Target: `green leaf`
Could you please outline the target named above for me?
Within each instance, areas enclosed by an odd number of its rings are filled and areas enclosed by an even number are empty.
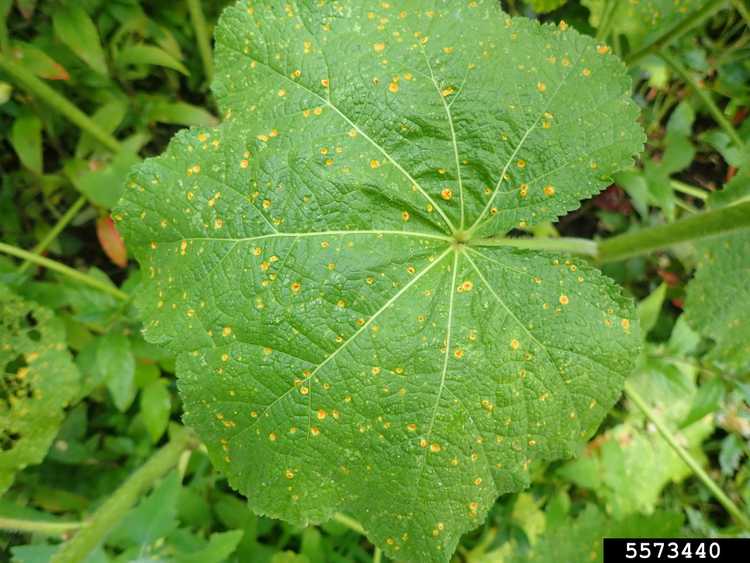
[[[169,420],[169,416],[171,409],[171,401],[169,392],[167,389],[168,382],[162,378],[152,382],[143,389],[140,401],[140,411],[145,426],[151,438],[152,442],[156,443],[160,439],[167,427]]]
[[[709,239],[697,245],[699,257],[695,275],[687,287],[685,314],[690,325],[704,336],[713,340],[715,345],[707,357],[734,370],[742,370],[750,366],[750,285],[747,281],[750,277],[750,229],[741,229],[733,233]],[[747,164],[724,189],[709,200],[713,208],[739,204],[747,199],[750,189],[750,164]]]
[[[111,208],[116,204],[123,188],[123,182],[132,166],[141,160],[134,150],[124,150],[114,155],[110,163],[93,159],[88,161],[80,160],[69,160],[65,166],[65,172],[78,191],[85,195],[93,202],[105,208]]]
[[[734,474],[738,467],[740,460],[744,453],[745,449],[745,445],[742,439],[736,434],[731,434],[723,440],[719,456],[719,460],[722,474],[730,476]]]
[[[176,70],[185,75],[189,75],[189,71],[179,60],[160,48],[155,46],[142,44],[128,46],[122,49],[117,56],[117,63],[120,65],[153,65],[160,66]]]
[[[0,81],[0,105],[7,103],[11,98],[12,93],[13,89],[12,85],[4,81]]]
[[[107,133],[112,134],[122,122],[126,115],[128,110],[128,106],[126,102],[120,99],[113,99],[100,106],[92,116],[93,121],[95,121],[101,130]],[[75,152],[76,158],[85,158],[99,146],[98,142],[88,133],[84,131],[79,139]]]
[[[371,539],[393,558],[437,562],[450,557],[462,532],[479,525],[498,495],[526,487],[531,464],[572,454],[616,400],[639,349],[639,334],[633,306],[612,282],[581,261],[532,250],[482,246],[484,237],[498,237],[515,227],[553,220],[610,184],[612,172],[630,163],[644,142],[622,64],[592,40],[574,31],[505,16],[494,0],[461,5],[415,1],[404,11],[351,1],[335,7],[303,5],[283,11],[271,0],[228,8],[217,30],[216,96],[225,122],[218,128],[187,131],[176,135],[165,155],[137,166],[114,216],[144,272],[145,286],[137,294],[148,340],[174,351],[187,423],[199,431],[213,461],[259,512],[300,524],[325,521],[340,509],[361,521]]]
[[[67,70],[42,50],[30,44],[15,40],[12,44],[11,55],[14,59],[38,77],[50,80],[62,80],[66,81],[70,78]]]
[[[667,291],[667,287],[666,283],[662,283],[650,294],[638,304],[638,313],[642,335],[645,337],[654,326],[658,320]]]
[[[143,552],[156,541],[166,536],[177,528],[177,504],[181,487],[180,478],[175,470],[163,479],[157,487],[133,509],[127,513],[115,530],[107,542],[122,546],[130,542],[142,547]]]
[[[64,417],[64,409],[76,394],[78,382],[78,373],[65,344],[64,324],[47,309],[16,296],[5,286],[0,285],[0,366],[2,370],[2,385],[0,393],[0,494],[4,493],[13,481],[15,472],[29,465],[41,462],[54,438]]]
[[[121,411],[127,410],[135,397],[136,389],[134,384],[135,368],[135,361],[130,346],[129,339],[121,333],[112,330],[99,339],[96,352],[96,366],[103,380],[110,392],[116,407]]]
[[[184,102],[171,102],[160,98],[156,98],[150,103],[146,112],[146,117],[149,122],[157,122],[190,126],[203,126],[205,127],[217,125],[218,121],[211,113],[204,109]]]
[[[208,543],[204,548],[194,552],[178,554],[175,558],[175,563],[221,563],[227,560],[234,552],[242,539],[244,531],[238,530],[219,533],[215,533],[210,536]]]
[[[602,538],[607,537],[663,537],[681,537],[682,515],[678,513],[659,512],[646,516],[639,514],[620,520],[613,519],[604,514],[594,504],[588,504],[583,512],[577,517],[547,531],[539,542],[527,553],[514,552],[510,557],[505,557],[501,560],[508,563],[534,562],[547,563],[553,561],[582,561],[593,562],[602,561]],[[489,558],[479,559],[477,563],[497,563],[498,559]]]
[[[526,3],[530,5],[535,12],[541,14],[553,11],[565,4],[567,0],[526,0]]]
[[[53,25],[55,33],[60,40],[95,71],[106,76],[108,71],[104,53],[96,26],[84,9],[76,3],[70,2],[60,7],[53,13]]]
[[[42,122],[35,114],[28,113],[20,116],[14,120],[10,135],[10,141],[19,158],[24,166],[40,176],[43,172],[42,139]]]
[[[640,47],[647,45],[677,28],[707,4],[707,0],[681,0],[677,2],[673,0],[640,0],[636,1],[617,1],[611,16],[611,29],[626,36],[630,46],[631,51],[635,51]],[[592,26],[599,27],[604,10],[610,0],[582,0],[582,4],[589,8],[591,13],[589,20]]]

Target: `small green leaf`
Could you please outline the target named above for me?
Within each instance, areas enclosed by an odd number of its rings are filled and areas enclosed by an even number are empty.
[[[33,172],[39,175],[43,174],[42,137],[42,121],[34,114],[26,113],[15,119],[11,130],[10,139],[12,145],[23,165]]]
[[[92,116],[92,120],[96,122],[100,129],[105,132],[110,134],[114,133],[125,117],[128,111],[128,107],[127,103],[119,99],[113,99],[98,108]],[[75,154],[76,158],[87,158],[99,145],[88,132],[83,131],[76,146]]]
[[[177,528],[177,505],[180,491],[182,486],[177,471],[171,471],[147,497],[143,498],[135,508],[128,512],[117,527],[112,533],[108,542],[121,546],[133,543],[141,547],[142,552],[146,551],[154,542],[166,536]]]
[[[189,71],[181,62],[165,51],[158,47],[150,45],[140,44],[125,47],[117,54],[117,63],[122,66],[129,65],[154,65],[169,68],[177,71],[185,75],[189,75]]]
[[[719,460],[722,474],[729,476],[733,475],[738,469],[740,460],[746,451],[746,445],[742,439],[735,434],[731,434],[722,441],[721,449],[719,455]]]
[[[208,127],[218,125],[218,119],[205,109],[183,102],[172,102],[162,99],[155,99],[149,105],[146,113],[146,117],[149,122],[157,122],[189,126],[199,126]]]
[[[19,41],[12,42],[11,55],[16,61],[38,77],[50,80],[60,80],[67,81],[70,77],[67,70],[42,50],[30,44]]]
[[[76,394],[79,375],[65,344],[64,324],[47,309],[16,296],[6,286],[0,285],[0,366],[2,381],[0,388],[0,494],[4,493],[12,483],[16,471],[42,461],[64,418],[64,409]]]
[[[0,105],[2,105],[9,101],[11,97],[13,89],[12,85],[4,81],[0,81]]]
[[[200,550],[189,553],[178,553],[175,558],[175,563],[222,563],[228,560],[237,548],[243,536],[243,531],[239,530],[211,534],[207,545]]]
[[[140,405],[141,416],[153,443],[156,443],[161,438],[168,425],[171,408],[171,401],[169,392],[167,389],[168,382],[163,379],[158,379],[147,385],[141,392]]]
[[[77,190],[88,197],[91,201],[105,208],[110,208],[115,205],[122,191],[124,182],[131,167],[141,160],[135,151],[124,150],[114,155],[110,162],[94,159],[86,161],[77,159],[66,162],[64,170]]]
[[[716,411],[720,408],[726,392],[724,384],[720,378],[716,378],[707,381],[701,385],[698,389],[692,404],[690,411],[680,426],[685,427]]]
[[[135,362],[130,346],[130,342],[126,336],[119,332],[111,331],[99,339],[96,351],[96,366],[110,392],[116,407],[121,411],[127,410],[135,397],[136,389],[134,384]]]
[[[667,285],[663,282],[647,297],[638,304],[638,314],[640,322],[642,334],[645,338],[649,331],[653,328],[657,321],[666,295]]]
[[[527,4],[529,4],[535,12],[539,14],[543,14],[555,10],[559,8],[565,4],[567,0],[525,0]]]
[[[225,12],[217,29],[216,96],[224,121],[219,127],[179,132],[164,155],[138,165],[113,215],[144,272],[145,283],[137,298],[148,340],[175,352],[186,422],[199,432],[214,463],[258,512],[301,524],[327,521],[336,511],[346,511],[362,523],[369,538],[393,559],[447,561],[464,531],[480,525],[498,495],[526,487],[534,464],[572,454],[592,434],[617,397],[638,353],[640,338],[632,302],[594,268],[568,256],[482,244],[515,228],[554,220],[610,184],[613,172],[630,164],[644,143],[624,66],[602,46],[573,30],[504,15],[495,0],[462,3],[415,0],[405,9],[348,0],[334,5],[298,4],[280,12],[278,2],[239,2]]]
[[[95,71],[106,76],[108,71],[106,64],[104,52],[102,48],[98,31],[96,26],[84,8],[74,2],[69,2],[59,8],[53,13],[53,25],[55,33],[60,40]]]

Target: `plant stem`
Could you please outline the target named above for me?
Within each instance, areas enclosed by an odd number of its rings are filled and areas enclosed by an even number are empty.
[[[187,3],[198,46],[204,69],[204,71],[207,81],[211,82],[213,75],[213,62],[210,41],[210,35],[207,28],[205,19],[200,2],[200,0],[187,0]]]
[[[62,534],[66,532],[84,527],[87,524],[80,522],[53,522],[33,520],[22,520],[4,517],[0,517],[0,529],[28,533],[35,533],[52,536]]]
[[[685,183],[678,180],[670,180],[671,187],[676,191],[686,194],[701,200],[706,201],[709,197],[707,192],[699,188]]]
[[[195,447],[197,443],[192,431],[181,427],[168,443],[153,454],[151,458],[124,482],[97,510],[89,520],[89,524],[83,528],[71,539],[60,547],[51,559],[51,563],[77,563],[85,560],[90,553],[103,542],[108,534],[120,521],[141,496],[162,476],[175,466],[186,449]]]
[[[10,245],[0,242],[0,252],[40,265],[77,281],[104,292],[120,300],[127,301],[130,297],[128,294],[94,277],[79,271],[64,264]]]
[[[613,16],[618,4],[618,0],[605,0],[605,3],[598,29],[596,35],[596,41],[606,41],[610,31],[612,19]]]
[[[542,250],[555,251],[592,256],[597,256],[597,242],[588,239],[559,237],[561,238],[523,238],[500,237],[494,238],[479,239],[468,243],[473,246],[508,246],[519,248]]]
[[[718,107],[711,96],[708,91],[699,84],[686,68],[673,56],[666,51],[662,51],[659,55],[683,80],[691,86],[691,87],[704,103],[716,121],[739,148],[743,149],[745,144],[737,132]]]
[[[632,66],[650,53],[664,48],[695,27],[699,25],[719,8],[726,4],[725,0],[714,0],[707,3],[701,8],[682,20],[676,25],[659,36],[650,41],[628,56],[625,61],[628,65]]]
[[[750,26],[750,11],[745,3],[745,0],[732,0],[735,7],[745,21],[749,28]]]
[[[701,213],[668,224],[660,225],[612,237],[599,242],[597,259],[601,263],[613,262],[672,246],[678,243],[695,240],[717,235],[726,234],[745,228],[750,228],[750,201]]]
[[[362,525],[356,520],[342,513],[334,513],[333,519],[359,534],[366,535],[366,533]]]
[[[41,255],[56,238],[65,227],[74,219],[77,214],[86,203],[88,199],[84,196],[80,196],[74,203],[58,221],[42,240],[37,243],[30,252],[36,255]],[[31,265],[31,261],[25,260],[18,269],[18,273],[24,273]]]
[[[373,563],[381,563],[382,559],[382,550],[376,546],[374,549],[373,558],[373,560],[372,558]]]
[[[750,519],[721,489],[702,468],[692,455],[678,443],[673,433],[660,418],[650,408],[645,401],[630,384],[625,383],[625,392],[631,401],[636,404],[650,422],[654,424],[659,433],[678,455],[690,468],[728,512],[744,528],[750,530]]]
[[[22,66],[13,61],[8,55],[0,54],[0,69],[6,73],[31,94],[43,101],[79,127],[112,151],[117,152],[121,149],[120,143],[112,136],[100,128],[98,124],[65,98]]]

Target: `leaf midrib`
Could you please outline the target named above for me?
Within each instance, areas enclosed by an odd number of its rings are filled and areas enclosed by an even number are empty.
[[[331,101],[321,96],[301,82],[297,82],[291,79],[266,62],[251,56],[251,55],[228,45],[224,46],[232,50],[240,56],[255,62],[268,69],[274,74],[289,83],[294,85],[318,99],[322,103],[332,110],[376,148],[387,160],[393,164],[396,168],[420,193],[433,207],[439,214],[448,227],[451,233],[457,231],[451,220],[437,203],[406,169],[387,151],[350,118],[345,114]],[[329,96],[332,86],[329,81]]]
[[[375,320],[391,306],[423,277],[439,264],[451,252],[459,252],[452,246],[448,246],[434,261],[412,279],[390,298],[374,313],[368,319],[368,320],[312,370],[310,374],[299,380],[265,407],[254,422],[243,429],[231,438],[234,440],[253,428],[262,421],[269,411],[278,403],[300,386],[311,381],[317,374],[324,367],[353,341],[358,336],[364,332]],[[312,393],[310,388],[308,394]]]

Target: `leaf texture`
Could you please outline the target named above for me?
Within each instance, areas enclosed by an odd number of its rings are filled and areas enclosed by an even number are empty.
[[[16,471],[42,461],[63,419],[63,410],[76,394],[78,382],[78,372],[66,347],[64,326],[49,310],[19,297],[10,291],[6,286],[0,285],[0,365],[2,369],[2,387],[0,391],[0,494],[4,493],[12,483]]]
[[[697,244],[698,260],[695,276],[688,285],[685,312],[688,322],[703,335],[716,343],[707,357],[712,360],[735,371],[750,368],[750,286],[747,282],[750,275],[750,229],[742,229],[727,235],[712,238]],[[737,204],[746,201],[750,192],[750,158],[739,172],[722,190],[715,193],[709,200],[710,207],[715,208]]]
[[[225,12],[217,29],[217,78],[214,87],[225,121],[217,128],[179,132],[164,155],[137,166],[114,216],[147,278],[139,297],[147,339],[175,351],[186,422],[199,431],[215,463],[258,512],[299,523],[320,522],[342,509],[361,521],[371,539],[395,559],[447,561],[463,532],[478,525],[498,495],[527,486],[531,463],[570,455],[592,433],[618,396],[638,350],[638,329],[631,301],[595,269],[579,261],[540,252],[485,245],[485,238],[562,215],[609,184],[612,172],[629,163],[644,141],[623,67],[604,47],[572,30],[506,17],[494,2],[282,3],[239,3]]]

